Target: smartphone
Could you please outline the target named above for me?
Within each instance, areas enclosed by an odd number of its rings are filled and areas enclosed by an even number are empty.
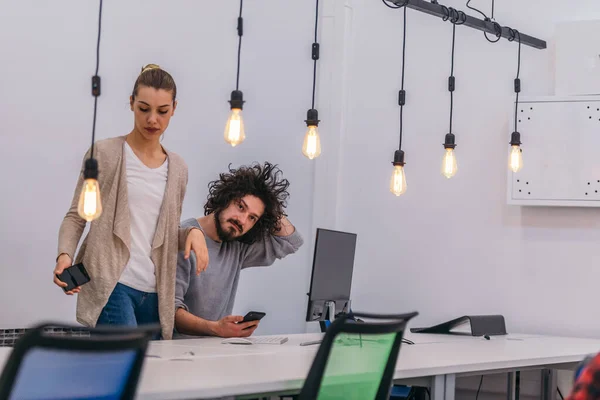
[[[259,321],[260,320],[267,314],[263,312],[250,311],[245,315],[243,320],[241,322]]]
[[[65,269],[61,274],[56,274],[57,278],[63,282],[67,283],[67,287],[62,287],[65,292],[69,291],[90,281],[90,278],[83,264],[79,263]]]

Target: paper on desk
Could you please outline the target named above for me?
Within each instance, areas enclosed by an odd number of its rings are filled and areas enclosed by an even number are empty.
[[[233,353],[207,354],[196,354],[192,351],[188,351],[183,353],[175,355],[167,355],[169,356],[154,354],[150,353],[146,354],[146,359],[149,360],[172,361],[193,361],[199,359],[213,358],[228,357],[240,357],[262,355],[269,355],[277,353],[273,351],[256,351],[240,353],[240,352]]]
[[[187,351],[183,353],[178,355],[172,356],[163,356],[156,354],[149,353],[145,355],[147,359],[172,360],[183,360],[192,361],[195,354],[193,351]]]

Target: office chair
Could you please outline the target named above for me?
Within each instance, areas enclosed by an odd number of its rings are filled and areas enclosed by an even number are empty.
[[[383,315],[352,313],[335,319],[327,329],[299,396],[299,400],[318,400],[336,399],[385,400],[389,398],[394,372],[402,338],[408,321],[419,314],[415,313],[400,315]]]
[[[53,327],[65,327],[55,324],[42,324],[35,327],[18,339],[0,376],[0,399],[130,399],[134,397],[149,340],[160,328],[154,325],[141,328],[115,328],[101,327],[90,329],[90,337],[60,336],[51,333]]]
[[[404,385],[393,385],[389,398],[391,400],[400,400],[412,398],[416,395],[415,391],[418,391],[419,389]],[[328,319],[324,321],[319,321],[321,332],[326,332],[327,328],[332,324]],[[402,343],[413,344],[414,343],[402,337]]]

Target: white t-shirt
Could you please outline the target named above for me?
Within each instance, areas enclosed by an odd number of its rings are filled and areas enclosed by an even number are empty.
[[[156,293],[156,283],[155,266],[150,257],[152,245],[166,186],[168,169],[168,159],[159,167],[154,169],[147,167],[135,154],[126,141],[124,147],[131,229],[131,249],[130,258],[119,280],[122,284],[144,292]]]

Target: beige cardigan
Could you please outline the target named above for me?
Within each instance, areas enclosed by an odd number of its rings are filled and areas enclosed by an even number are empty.
[[[100,191],[103,211],[100,217],[91,223],[90,229],[75,259],[74,254],[86,223],[77,213],[78,202],[83,183],[83,170],[79,177],[70,209],[64,218],[59,231],[58,254],[67,253],[76,264],[82,261],[92,280],[82,286],[77,301],[76,321],[94,328],[101,312],[118,281],[130,257],[131,234],[125,159],[123,155],[124,136],[98,141],[95,145],[94,156],[98,162]],[[155,266],[161,330],[163,339],[171,339],[174,325],[174,295],[176,276],[177,253],[184,244],[189,229],[180,229],[179,225],[188,177],[187,165],[180,156],[165,150],[169,161],[166,188],[152,245],[151,258]],[[89,157],[89,150],[83,161]]]

